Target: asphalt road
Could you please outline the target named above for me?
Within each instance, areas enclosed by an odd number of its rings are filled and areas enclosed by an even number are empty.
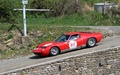
[[[117,46],[120,46],[120,36],[115,36],[117,37],[108,37],[104,39],[99,43],[98,44],[98,45],[92,48],[85,48],[78,50],[73,51],[61,54],[56,56],[50,57],[38,57],[34,55],[30,55],[25,57],[18,57],[20,58],[6,60],[0,61],[0,73],[3,73],[4,72],[13,70],[25,67],[28,67],[33,66],[39,64],[43,64],[56,61],[59,60],[60,60],[74,56],[79,55],[85,54],[91,52],[97,51],[103,49],[109,48]]]

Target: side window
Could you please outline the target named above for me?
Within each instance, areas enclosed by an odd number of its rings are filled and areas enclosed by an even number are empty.
[[[79,34],[74,34],[76,35],[72,35],[70,38],[70,40],[75,40],[79,38],[80,37]]]

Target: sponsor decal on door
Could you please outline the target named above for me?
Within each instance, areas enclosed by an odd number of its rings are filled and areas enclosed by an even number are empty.
[[[70,41],[69,44],[69,48],[72,49],[77,47],[77,42],[75,41]]]

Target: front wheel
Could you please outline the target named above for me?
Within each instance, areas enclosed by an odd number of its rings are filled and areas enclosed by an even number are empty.
[[[96,39],[94,38],[89,38],[87,42],[87,47],[94,47],[96,44]]]
[[[52,47],[50,50],[50,55],[54,56],[59,54],[59,48],[55,47]]]

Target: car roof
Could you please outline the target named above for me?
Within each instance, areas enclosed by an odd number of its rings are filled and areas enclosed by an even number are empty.
[[[64,34],[71,35],[76,34],[80,34],[82,32],[68,32]]]
[[[93,32],[69,32],[68,32],[64,34],[69,35],[80,34],[88,34],[89,33],[89,34]]]

